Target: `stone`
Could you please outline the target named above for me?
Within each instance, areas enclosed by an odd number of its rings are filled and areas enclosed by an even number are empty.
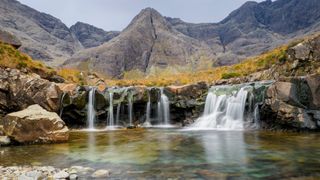
[[[309,87],[310,87],[312,98],[312,102],[311,100],[310,105],[311,109],[320,109],[320,75],[311,75],[313,76],[308,76],[305,78],[307,82]]]
[[[69,178],[69,173],[68,173],[64,171],[61,171],[53,175],[53,178],[56,179],[65,179]]]
[[[96,178],[105,178],[109,176],[109,172],[110,171],[106,170],[100,169],[102,170],[98,170],[93,173],[91,177]]]
[[[71,174],[69,177],[70,180],[77,180],[78,179],[78,175],[76,174]]]
[[[9,145],[11,142],[10,138],[7,136],[0,136],[0,146]]]
[[[38,104],[44,108],[49,111],[58,112],[60,99],[62,92],[56,84],[49,81],[41,78],[39,75],[30,73],[31,74],[27,74],[22,72],[16,69],[6,69],[0,68],[0,91],[5,93],[0,95],[1,99],[0,104],[0,110],[5,114],[11,112],[18,111],[24,109],[33,104]]]
[[[0,42],[11,45],[12,46],[17,49],[22,45],[20,41],[12,34],[6,31],[0,30]]]
[[[14,141],[24,144],[43,143],[47,143],[64,142],[68,140],[69,136],[69,132],[68,128],[65,124],[56,113],[48,112],[38,105],[32,105],[26,109],[18,112],[7,114],[3,119],[4,132],[8,136]]]
[[[310,51],[310,47],[306,44],[302,43],[299,43],[299,44],[292,48],[294,50],[295,54],[295,58],[301,60],[305,60],[309,59]]]

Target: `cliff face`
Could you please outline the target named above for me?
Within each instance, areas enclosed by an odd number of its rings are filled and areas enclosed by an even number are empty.
[[[136,69],[145,72],[154,66],[161,67],[165,67],[195,65],[200,62],[200,57],[203,56],[210,58],[211,54],[209,47],[197,40],[184,35],[173,28],[171,26],[162,15],[153,9],[148,8],[141,11],[121,34],[110,41],[98,47],[85,50],[74,55],[70,60],[66,61],[65,66],[69,66],[81,68],[85,63],[87,70],[96,71],[115,77],[121,77],[124,71],[128,71]]]
[[[37,11],[33,9],[22,4],[15,0],[0,0],[0,28],[9,32],[15,35],[22,43],[21,51],[25,52],[30,55],[35,59],[39,59],[45,61],[50,61],[54,65],[58,59],[64,59],[70,57],[72,54],[81,49],[81,46],[76,38],[72,34],[67,26],[58,19],[50,15],[43,13]]]
[[[273,2],[268,0],[260,3],[252,2],[247,2],[238,9],[232,12],[229,16],[219,23],[197,24],[188,23],[184,22],[179,19],[167,18],[174,28],[188,36],[205,41],[209,44],[217,55],[218,64],[233,64],[249,56],[255,55],[274,48],[279,45],[285,43],[292,38],[318,31],[320,28],[319,24],[320,16],[320,3],[316,0],[306,0],[302,1],[298,0],[278,0]]]
[[[84,48],[89,48],[98,46],[103,44],[104,43],[109,41],[120,34],[120,32],[116,31],[112,31],[108,32],[101,29],[85,23],[79,22],[78,21],[75,25],[71,26],[70,30],[76,37],[80,42]]]

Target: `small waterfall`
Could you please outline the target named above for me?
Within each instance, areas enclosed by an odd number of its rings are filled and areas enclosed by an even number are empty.
[[[92,129],[91,130],[95,129],[94,126],[95,119],[96,117],[96,113],[94,108],[95,102],[95,97],[96,87],[90,87],[88,99],[89,99],[87,106],[87,121],[88,129]]]
[[[133,124],[133,93],[131,92],[129,92],[128,97],[128,107],[129,121],[129,126],[132,126]]]
[[[158,102],[157,112],[158,118],[159,123],[163,125],[170,125],[170,103],[168,98],[164,93],[163,88],[161,88],[160,91],[160,98]]]
[[[152,126],[150,116],[151,118],[151,101],[150,92],[148,89],[148,100],[146,110],[146,120],[143,126],[147,127],[151,127]]]
[[[249,87],[245,86],[240,89],[239,91],[234,94],[230,95],[222,94],[223,95],[218,95],[213,92],[209,92],[206,99],[205,108],[203,116],[196,121],[191,127],[197,129],[214,129],[237,130],[242,130],[244,126],[243,122],[244,120],[244,113],[247,99],[248,91]]]
[[[119,124],[120,116],[121,106],[121,102],[119,102],[117,106],[117,110],[116,121],[116,126],[117,126],[121,125]]]
[[[202,117],[196,120],[196,122],[189,127],[192,129],[210,129],[233,130],[242,130],[246,128],[259,128],[259,108],[263,101],[265,92],[268,86],[274,82],[272,81],[266,81],[264,82],[260,82],[252,83],[230,86],[215,86],[210,89],[206,99],[204,112]]]
[[[113,106],[113,92],[109,92],[109,112],[108,121],[108,125],[109,127],[113,127],[114,125],[114,121]]]
[[[67,93],[65,92],[64,91],[61,97],[60,104],[60,109],[59,116],[62,117],[63,113],[63,109],[64,109],[63,105],[63,101]]]

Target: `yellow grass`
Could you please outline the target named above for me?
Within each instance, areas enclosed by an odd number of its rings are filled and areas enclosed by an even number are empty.
[[[259,56],[248,59],[238,64],[230,66],[225,66],[212,68],[207,70],[203,70],[195,72],[190,71],[182,73],[180,72],[173,72],[172,69],[164,69],[160,70],[158,69],[154,71],[149,76],[145,76],[143,73],[136,70],[125,73],[125,78],[121,80],[109,79],[105,80],[108,86],[131,86],[135,85],[156,86],[179,85],[194,83],[202,81],[208,82],[208,83],[225,78],[226,79],[234,77],[241,77],[246,76],[253,73],[270,68],[273,65],[281,61],[285,61],[286,55],[287,46],[283,46],[270,51],[263,54]]]

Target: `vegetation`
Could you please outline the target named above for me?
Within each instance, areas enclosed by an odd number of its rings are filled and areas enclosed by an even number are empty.
[[[226,66],[211,68],[206,70],[202,70],[193,72],[189,68],[181,69],[176,68],[172,67],[164,69],[161,69],[152,67],[150,71],[148,76],[141,72],[136,70],[125,73],[125,78],[121,80],[109,79],[106,80],[107,85],[114,86],[131,86],[135,85],[158,86],[177,85],[181,85],[203,81],[207,82],[211,82],[222,79],[228,79],[236,77],[243,77],[256,72],[268,69],[275,64],[279,63],[279,64],[283,63],[286,59],[286,52],[289,46],[283,46],[270,51],[265,53],[259,56],[254,57],[246,60],[238,64],[230,66]]]
[[[36,72],[43,75],[45,74],[48,76],[55,74],[55,71],[51,68],[44,66],[42,62],[32,60],[29,56],[24,54],[20,52],[10,45],[4,44],[0,42],[0,67],[8,68],[25,69],[32,72]]]

